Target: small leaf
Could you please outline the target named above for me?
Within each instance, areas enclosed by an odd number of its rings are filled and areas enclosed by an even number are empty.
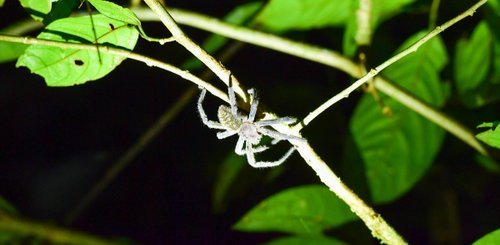
[[[381,100],[392,110],[393,116],[387,116],[383,114],[380,107],[373,99],[371,95],[364,95],[358,105],[351,119],[351,132],[364,161],[368,183],[374,203],[386,203],[398,198],[415,185],[432,163],[434,158],[441,146],[444,136],[444,132],[441,128],[395,101],[385,96],[381,96]],[[430,104],[438,107],[444,104],[447,92],[444,85],[440,81],[438,74],[447,62],[446,48],[440,38],[434,38],[419,48],[417,52],[409,55],[400,61],[387,68],[383,73],[387,77],[416,96]],[[418,33],[405,42],[401,47],[407,47],[423,36],[425,33]]]
[[[114,3],[108,1],[100,0],[87,0],[91,5],[95,7],[98,12],[112,19],[118,20],[125,23],[131,24],[135,26],[141,26],[141,23],[137,16],[130,9],[124,8]]]
[[[322,235],[318,235],[320,236],[291,236],[280,238],[274,239],[266,243],[263,244],[266,245],[301,245],[305,244],[312,245],[343,245],[348,244],[343,242],[342,242],[333,238],[324,236]]]
[[[278,231],[299,234],[319,234],[324,230],[339,226],[357,219],[357,217],[350,211],[349,207],[325,187],[318,185],[306,186],[291,188],[274,195],[261,202],[241,218],[234,226],[236,230],[253,232],[260,231]]]
[[[34,73],[38,74],[44,77],[48,86],[69,86],[83,83],[101,78],[110,72],[123,61],[125,57],[118,56],[95,51],[68,49],[37,45],[31,45],[19,59],[16,66],[26,66]],[[93,44],[94,36],[92,28],[92,23],[88,15],[80,17],[68,18],[54,21],[37,37],[43,39]],[[93,15],[93,19],[98,43],[111,45],[129,50],[133,50],[138,38],[138,31],[126,23],[109,18],[102,15]]]
[[[277,31],[282,31],[294,29],[307,29],[324,27],[343,24],[348,19],[353,1],[339,0],[271,0],[265,7],[258,17],[257,19],[259,23],[272,30]]]
[[[483,123],[480,125],[478,125],[478,128],[489,128],[489,130],[483,132],[476,135],[476,138],[493,147],[500,148],[500,129],[499,127],[500,123],[498,122],[492,122],[488,123]]]
[[[468,91],[477,88],[485,79],[488,73],[491,62],[492,44],[492,34],[486,21],[481,21],[474,30],[471,36],[470,40],[460,39],[457,44],[455,50],[455,55],[454,70],[456,86],[459,94],[463,94]]]
[[[498,229],[496,230],[491,232],[482,237],[473,243],[473,245],[495,245],[500,244],[500,229]]]

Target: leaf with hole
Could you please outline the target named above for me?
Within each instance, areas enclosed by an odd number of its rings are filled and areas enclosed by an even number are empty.
[[[29,68],[32,72],[43,76],[48,86],[70,86],[101,78],[109,73],[123,61],[125,57],[105,53],[100,51],[92,50],[66,49],[62,47],[57,47],[37,45],[31,45],[18,60],[16,67],[24,66]],[[42,33],[36,37],[50,40],[92,44],[94,39],[91,19],[87,16],[62,19],[55,21],[48,25]],[[112,19],[102,15],[93,15],[93,21],[98,43],[130,50],[134,48],[138,38],[138,32],[135,28],[124,22]]]
[[[347,205],[337,197],[330,192],[326,187],[318,185],[306,186],[291,188],[274,195],[261,202],[241,218],[234,226],[235,230],[256,232],[261,231],[278,231],[297,234],[321,234],[322,231],[339,226],[357,219],[357,216],[352,213]]]
[[[371,95],[365,94],[357,106],[351,121],[350,126],[353,137],[364,161],[367,181],[374,203],[386,203],[398,198],[414,186],[423,175],[432,163],[443,142],[444,134],[443,129],[392,99],[382,95],[381,99],[385,105],[392,110],[392,116],[384,115],[380,106],[376,103]],[[429,41],[418,49],[416,53],[411,54],[386,69],[383,75],[426,102],[437,107],[444,105],[448,88],[440,81],[439,72],[447,62],[447,56],[445,47],[441,39],[437,37]],[[407,40],[401,47],[407,47],[426,34],[421,32]]]

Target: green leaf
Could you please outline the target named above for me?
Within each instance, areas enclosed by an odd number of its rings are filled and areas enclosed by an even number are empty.
[[[443,141],[444,132],[441,128],[395,101],[385,96],[381,96],[381,100],[392,110],[392,116],[387,116],[383,114],[380,107],[369,94],[365,94],[359,103],[351,119],[350,127],[353,137],[365,163],[366,175],[372,198],[377,203],[384,203],[389,202],[399,197],[409,190],[420,179],[431,164]],[[411,54],[400,61],[387,68],[382,74],[400,86],[426,102],[437,107],[441,106],[445,103],[446,88],[440,81],[438,74],[447,62],[447,56],[445,46],[438,36],[420,47],[416,53]],[[407,47],[423,36],[425,33],[418,33],[405,42],[401,47]]]
[[[342,24],[346,22],[350,14],[350,11],[353,1],[339,0],[271,0],[259,15],[257,19],[259,23],[269,29],[276,31],[282,31],[294,29],[305,29],[318,28]]]
[[[40,21],[42,21],[52,9],[52,1],[50,0],[20,0],[22,7],[26,9],[28,13],[32,16],[33,19]]]
[[[246,165],[246,159],[239,156],[232,151],[226,158],[223,162],[218,172],[219,173],[214,186],[213,192],[212,205],[215,212],[218,213],[226,209],[227,204],[231,187],[233,187],[234,183],[238,178]]]
[[[348,244],[332,238],[321,235],[317,236],[291,236],[280,238],[274,239],[266,243],[263,244],[268,245],[301,245],[305,244],[312,245],[343,245]]]
[[[8,42],[4,42],[0,41],[0,51],[1,49],[0,56],[0,63],[3,63],[12,61],[16,59],[25,52],[26,48],[30,46],[28,45],[23,44]],[[3,33],[0,31],[1,35],[6,33]]]
[[[79,4],[79,0],[20,0],[21,4],[32,17],[34,19],[38,21],[43,21],[44,24],[48,24],[55,20],[69,16],[72,10]]]
[[[482,237],[473,243],[473,245],[495,245],[500,244],[500,229],[498,229],[496,230],[491,232]]]
[[[456,85],[459,94],[463,94],[468,91],[477,88],[487,77],[491,62],[492,42],[492,34],[486,21],[481,21],[474,30],[469,41],[463,38],[458,41],[455,49],[454,72]]]
[[[404,6],[405,6],[415,1],[416,0],[372,0],[371,17],[371,32],[373,33],[381,22],[404,11]],[[349,17],[346,23],[346,27],[343,39],[343,52],[348,56],[352,57],[356,52],[357,46],[355,39],[356,34],[357,30],[357,17],[356,12],[359,7],[359,1],[352,1],[354,2],[349,10]]]
[[[16,66],[27,66],[31,71],[44,77],[48,86],[69,86],[83,83],[101,78],[110,72],[123,61],[125,57],[108,54],[101,52],[84,50],[68,49],[37,45],[31,45],[19,59]],[[38,37],[43,39],[93,44],[94,36],[92,25],[89,15],[81,17],[67,18],[55,21],[48,26]],[[98,43],[105,44],[130,50],[134,48],[138,38],[138,31],[126,23],[106,17],[102,15],[93,15],[93,20]]]
[[[350,210],[347,205],[338,198],[324,186],[316,185],[306,186],[291,188],[274,195],[261,202],[241,218],[234,226],[236,230],[253,232],[262,231],[278,231],[299,234],[319,234],[324,230],[336,227],[357,219],[357,218]]]
[[[500,148],[500,127],[499,129],[500,122],[491,122],[489,123],[483,123],[480,125],[478,125],[478,128],[489,128],[489,130],[483,132],[476,135],[476,138],[493,147]]]
[[[0,0],[0,7],[4,7],[3,6],[5,2],[5,0]]]
[[[118,20],[125,23],[131,24],[135,26],[141,26],[141,23],[137,16],[130,9],[124,8],[114,3],[108,1],[100,0],[87,0],[91,5],[95,7],[98,12],[112,19]]]

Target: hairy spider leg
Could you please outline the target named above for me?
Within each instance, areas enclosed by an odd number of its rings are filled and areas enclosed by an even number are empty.
[[[252,88],[248,90],[247,91],[250,96],[250,98],[252,102],[250,110],[248,117],[248,119],[250,122],[254,122],[257,111],[258,105],[258,99],[255,90]]]
[[[266,120],[263,120],[256,122],[257,125],[262,126],[268,126],[276,124],[284,124],[289,125],[294,123],[298,120],[296,118],[290,117],[283,117],[279,118]]]
[[[279,160],[270,162],[264,161],[258,162],[255,160],[255,156],[253,150],[252,152],[252,147],[251,147],[247,144],[246,148],[247,154],[247,160],[250,165],[255,168],[264,168],[277,166],[283,163],[286,159],[290,157],[291,155],[295,150],[295,148],[291,147]]]
[[[232,83],[231,72],[229,72],[228,89],[228,94],[230,101],[231,113],[236,116],[238,116],[239,115],[237,109],[237,105],[235,93],[232,87]]]
[[[251,147],[251,144],[242,137],[239,137],[239,138],[235,147],[235,153],[241,156],[243,156],[247,154],[247,153],[244,149],[244,145],[250,145]],[[252,147],[253,152],[257,153],[265,151],[266,150],[270,148],[267,146],[258,146],[256,147]]]
[[[217,134],[217,138],[219,139],[223,139],[231,136],[236,134],[238,132],[230,130],[229,130],[226,128],[225,130],[227,131],[219,132]]]
[[[214,129],[218,129],[227,130],[227,128],[225,126],[218,122],[209,120],[203,108],[202,103],[206,94],[206,89],[202,89],[200,96],[198,100],[198,105],[197,105],[199,113],[203,123],[210,128]],[[227,137],[231,135],[226,136]]]
[[[277,131],[262,127],[257,129],[259,133],[263,134],[275,139],[282,140],[294,140],[302,142],[306,142],[306,139],[299,137],[291,135],[284,134]]]

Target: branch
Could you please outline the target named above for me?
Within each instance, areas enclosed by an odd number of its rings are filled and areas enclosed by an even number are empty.
[[[372,232],[373,236],[388,244],[407,244],[384,219],[371,208],[367,205],[338,178],[324,162],[318,156],[307,142],[298,142],[291,140],[289,141],[294,145],[304,159],[318,175],[323,183],[325,183],[330,189],[333,192],[348,204],[353,212],[357,214],[365,223]],[[225,73],[225,68],[213,58],[206,52],[198,52],[202,49],[194,43],[188,38],[185,35],[176,24],[164,6],[160,4],[157,0],[144,0],[159,17],[162,22],[171,32],[178,42],[191,52],[195,51],[194,55],[209,67],[217,66],[213,73]],[[299,132],[283,125],[275,127],[277,130],[283,133],[300,136]],[[206,56],[210,56],[208,60]]]
[[[149,7],[153,10],[160,19],[160,20],[171,33],[175,40],[193,54],[196,58],[202,62],[220,78],[225,84],[229,86],[229,80],[228,78],[231,74],[231,80],[236,93],[240,95],[246,103],[247,99],[247,96],[244,90],[241,88],[240,83],[235,76],[218,61],[209,54],[199,46],[192,41],[177,25],[172,17],[167,10],[165,6],[158,0],[144,0]]]
[[[218,34],[230,38],[285,53],[332,67],[336,68],[343,71],[356,78],[361,78],[364,74],[363,70],[356,64],[335,51],[312,45],[306,44],[269,34],[225,23],[217,19],[200,14],[177,9],[172,9],[172,14],[179,23]],[[486,148],[477,140],[472,132],[457,121],[432,107],[415,98],[409,93],[394,85],[385,79],[378,77],[374,84],[376,88],[431,121],[435,123],[455,136],[463,141],[478,152],[484,155],[489,155]],[[140,9],[133,9],[140,19],[144,21],[157,21],[159,18],[150,11],[140,7]],[[462,18],[469,14],[471,15],[477,8],[487,1],[483,0],[476,4],[463,15]],[[329,101],[335,103],[344,97],[338,96],[338,97]],[[326,104],[316,110],[325,109],[332,105]]]
[[[220,90],[187,71],[178,68],[172,65],[146,56],[123,49],[110,47],[105,45],[87,44],[63,42],[64,41],[56,41],[27,37],[22,37],[0,34],[0,41],[5,41],[10,42],[27,44],[59,47],[65,49],[74,49],[98,51],[125,57],[131,59],[142,62],[146,65],[159,68],[173,73],[181,77],[194,83],[200,87],[204,87],[205,88],[217,97],[229,103],[229,99],[226,93]]]

